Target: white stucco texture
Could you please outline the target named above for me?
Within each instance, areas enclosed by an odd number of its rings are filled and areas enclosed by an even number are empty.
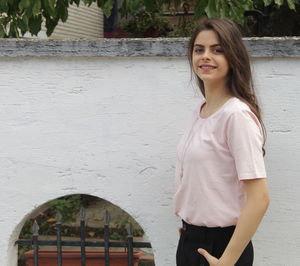
[[[0,266],[16,266],[16,249],[14,245],[25,219],[34,209],[48,201],[61,196],[78,193],[90,194],[109,201],[126,211],[142,226],[153,247],[156,266],[174,266],[180,220],[173,215],[172,200],[174,189],[174,167],[177,143],[189,120],[192,110],[201,97],[195,95],[196,86],[191,84],[189,67],[185,58],[151,57],[110,58],[66,57],[28,57],[8,58],[2,57],[0,67],[0,137],[1,141],[0,170]],[[300,203],[299,199],[300,145],[299,131],[300,121],[300,77],[300,58],[257,58],[252,60],[257,91],[262,105],[264,121],[267,130],[266,161],[271,197],[271,205],[254,239],[255,251],[255,266],[300,266]]]

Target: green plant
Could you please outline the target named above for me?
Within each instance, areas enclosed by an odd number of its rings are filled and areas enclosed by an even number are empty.
[[[118,239],[125,239],[128,235],[128,230],[127,232],[128,227],[131,222],[129,218],[128,217],[124,217],[123,219],[118,220],[114,227],[113,232],[117,232],[117,236],[118,234],[120,238]],[[139,226],[135,225],[134,224],[132,228],[133,230],[133,236],[137,237],[139,236],[143,236],[144,234],[144,233],[143,229]]]
[[[132,14],[132,18],[128,21],[120,26],[121,31],[128,34],[131,34],[132,37],[165,37],[171,31],[171,27],[167,20],[163,18],[163,17],[156,13],[152,13],[145,10],[140,11]]]
[[[79,5],[80,0],[2,0],[0,2],[0,37],[13,38],[23,36],[27,32],[36,35],[41,31],[41,25],[44,20],[47,31],[46,33],[49,37],[54,30],[59,21],[66,22],[68,17],[68,9],[69,5],[74,4]],[[244,14],[246,11],[253,10],[256,3],[260,3],[267,7],[273,3],[278,7],[286,3],[289,9],[294,10],[298,0],[267,0],[199,0],[195,1],[191,0],[124,0],[119,10],[121,17],[126,17],[134,12],[138,13],[144,10],[152,15],[159,13],[164,7],[168,8],[172,5],[177,9],[184,3],[195,3],[195,17],[198,18],[204,15],[211,17],[226,17],[231,19],[242,25],[244,21]],[[91,5],[94,1],[102,9],[105,16],[109,18],[115,0],[81,0],[86,5]]]
[[[89,200],[93,200],[96,198],[91,196],[85,195],[76,195],[72,195],[63,197],[53,200],[49,202],[49,208],[41,213],[33,219],[33,218],[25,222],[20,234],[20,238],[31,238],[32,233],[31,228],[34,219],[36,220],[39,226],[39,235],[48,235],[55,234],[55,229],[56,215],[59,211],[62,215],[62,223],[69,223],[75,221],[79,211],[81,207],[87,207]],[[63,233],[68,234],[69,229],[66,226],[63,230]]]
[[[91,200],[95,200],[97,198],[87,195],[79,195],[77,194],[63,197],[53,200],[48,203],[50,207],[46,210],[35,217],[26,221],[20,233],[19,238],[22,239],[30,239],[32,236],[32,231],[31,227],[35,219],[39,226],[39,235],[55,235],[56,231],[55,227],[56,217],[57,212],[60,212],[62,215],[62,222],[65,223],[74,222],[79,211],[82,206],[86,207]],[[29,246],[20,246],[18,252],[19,261],[19,265],[23,265],[21,258],[22,254],[33,248]],[[62,235],[75,235],[71,228],[67,226],[62,226]]]
[[[0,38],[5,37],[14,38],[22,36],[27,32],[31,33],[33,35],[37,35],[41,30],[41,25],[44,20],[45,23],[47,36],[51,35],[60,20],[66,23],[68,16],[68,9],[69,5],[75,4],[79,7],[80,0],[0,0]],[[114,0],[81,0],[85,5],[90,5],[94,2],[96,2],[98,6],[102,8],[103,13],[108,17],[114,4]]]
[[[259,2],[255,3],[254,12],[248,16],[246,16],[245,23],[243,29],[246,36],[300,36],[300,1],[298,1],[295,6],[295,11],[290,8],[288,2],[285,2],[280,6],[275,3],[276,2],[272,3],[266,7]]]
[[[117,232],[112,232],[110,235],[110,239],[115,240],[120,240],[124,238],[124,236],[123,236]]]
[[[49,202],[49,204],[52,208],[51,213],[54,218],[57,212],[60,212],[62,215],[62,222],[73,222],[76,220],[76,216],[80,209],[83,205],[83,200],[81,195],[72,195],[70,196],[62,197]]]
[[[173,30],[169,32],[167,36],[170,37],[190,37],[195,29],[195,28],[197,24],[197,20],[195,19],[189,19],[191,20],[186,20],[183,24],[182,22],[177,24],[176,27],[173,27]]]
[[[80,228],[72,224],[78,215],[80,208],[83,207],[87,208],[97,202],[103,201],[103,199],[88,195],[79,194],[62,197],[48,202],[49,208],[42,212],[41,212],[36,216],[26,221],[19,236],[20,239],[31,239],[32,235],[32,225],[35,219],[39,226],[39,235],[56,235],[56,213],[59,211],[62,215],[62,236],[73,236],[78,237],[80,234]],[[110,228],[110,238],[116,240],[125,240],[128,234],[126,229],[128,224],[131,220],[128,215],[128,214],[122,211],[120,216],[112,222],[112,226]],[[89,227],[87,220],[86,227],[87,236],[92,237],[103,238],[104,229],[100,227],[98,228]],[[25,265],[21,258],[22,254],[31,249],[31,246],[19,246],[18,256],[19,260],[18,265]],[[142,236],[144,233],[142,229],[137,225],[135,225],[133,235],[136,236]]]

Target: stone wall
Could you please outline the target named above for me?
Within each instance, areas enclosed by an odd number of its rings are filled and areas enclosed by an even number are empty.
[[[0,40],[0,104],[1,140],[0,205],[2,213],[0,217],[0,265],[16,266],[16,248],[14,244],[25,220],[35,209],[48,201],[61,196],[78,193],[94,195],[109,201],[125,210],[141,225],[152,244],[157,266],[174,266],[178,233],[179,219],[173,215],[171,200],[174,188],[173,183],[176,145],[189,120],[191,111],[201,97],[195,93],[196,87],[190,80],[189,68],[185,56],[186,39],[151,39],[142,40],[62,41],[22,40]],[[282,265],[295,266],[300,265],[300,229],[299,176],[300,141],[299,137],[300,113],[299,101],[300,97],[300,38],[283,38],[271,39],[245,39],[251,53],[257,91],[263,110],[263,115],[268,134],[266,162],[271,193],[271,205],[254,240],[256,249],[255,266]]]

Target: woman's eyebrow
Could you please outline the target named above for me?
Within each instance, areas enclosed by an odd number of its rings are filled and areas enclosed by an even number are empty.
[[[194,48],[195,46],[200,47],[204,47],[204,45],[200,44],[194,44]],[[211,47],[214,48],[212,47],[222,46],[219,44],[214,44],[209,46]]]

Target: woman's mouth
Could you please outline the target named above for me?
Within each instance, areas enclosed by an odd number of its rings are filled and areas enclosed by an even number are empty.
[[[207,71],[212,70],[216,68],[215,66],[203,64],[204,65],[200,65],[200,68],[203,70]]]

